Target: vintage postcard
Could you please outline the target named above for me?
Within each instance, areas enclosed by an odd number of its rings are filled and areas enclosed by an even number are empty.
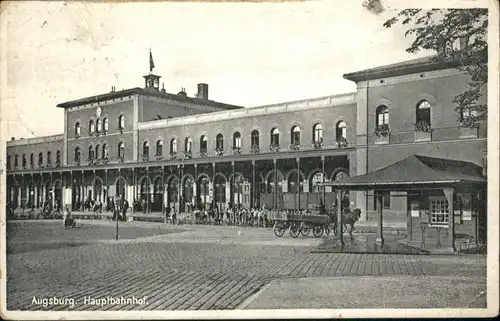
[[[499,311],[498,254],[499,230],[498,194],[499,2],[491,0],[465,1],[335,0],[331,1],[117,1],[9,1],[1,3],[1,105],[0,199],[1,211],[1,315],[8,319],[236,319],[283,318],[496,316]]]

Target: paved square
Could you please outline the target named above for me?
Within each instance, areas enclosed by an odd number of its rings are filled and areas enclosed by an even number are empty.
[[[251,307],[247,300],[261,293],[263,299],[271,286],[278,292],[277,282],[287,282],[295,287],[304,282],[314,282],[303,285],[304,290],[316,282],[324,282],[323,287],[353,278],[396,278],[417,284],[418,277],[433,277],[433,281],[457,276],[464,280],[463,302],[473,302],[477,291],[486,288],[486,257],[477,255],[459,256],[424,256],[330,253],[311,253],[323,241],[312,237],[276,238],[270,229],[209,226],[170,226],[152,223],[119,223],[120,240],[115,242],[115,227],[111,222],[87,221],[81,228],[64,230],[59,221],[8,222],[7,289],[7,306],[9,310],[180,310],[229,309]],[[272,303],[268,300],[255,301],[259,308],[273,307],[294,308],[291,301],[277,299]],[[308,293],[313,307],[323,303],[320,290],[315,301],[315,294]],[[367,300],[362,288],[353,287],[353,294],[361,300]],[[350,307],[351,302],[337,300],[330,308]],[[280,297],[294,297],[284,287]],[[438,301],[442,307],[452,306],[447,300]],[[52,300],[52,304],[42,301],[50,298],[64,301]],[[394,307],[400,307],[401,302],[394,302]],[[410,308],[412,301],[404,301]],[[267,291],[258,292],[266,286]],[[98,300],[108,298],[106,302]]]

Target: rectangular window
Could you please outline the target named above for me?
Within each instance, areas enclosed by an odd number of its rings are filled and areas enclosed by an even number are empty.
[[[448,225],[449,221],[449,207],[447,199],[444,197],[433,197],[429,199],[430,225]]]

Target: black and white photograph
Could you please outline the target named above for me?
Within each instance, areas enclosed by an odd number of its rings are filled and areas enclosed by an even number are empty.
[[[499,314],[498,110],[499,106],[499,1],[310,0],[304,1],[7,1],[0,3],[0,129],[1,317],[8,319],[221,319],[377,317],[493,317]]]

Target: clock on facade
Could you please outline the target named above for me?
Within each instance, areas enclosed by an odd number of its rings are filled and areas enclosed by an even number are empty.
[[[102,111],[101,107],[98,107],[97,110],[96,114],[98,118],[99,116],[100,118],[100,116],[102,112]]]

